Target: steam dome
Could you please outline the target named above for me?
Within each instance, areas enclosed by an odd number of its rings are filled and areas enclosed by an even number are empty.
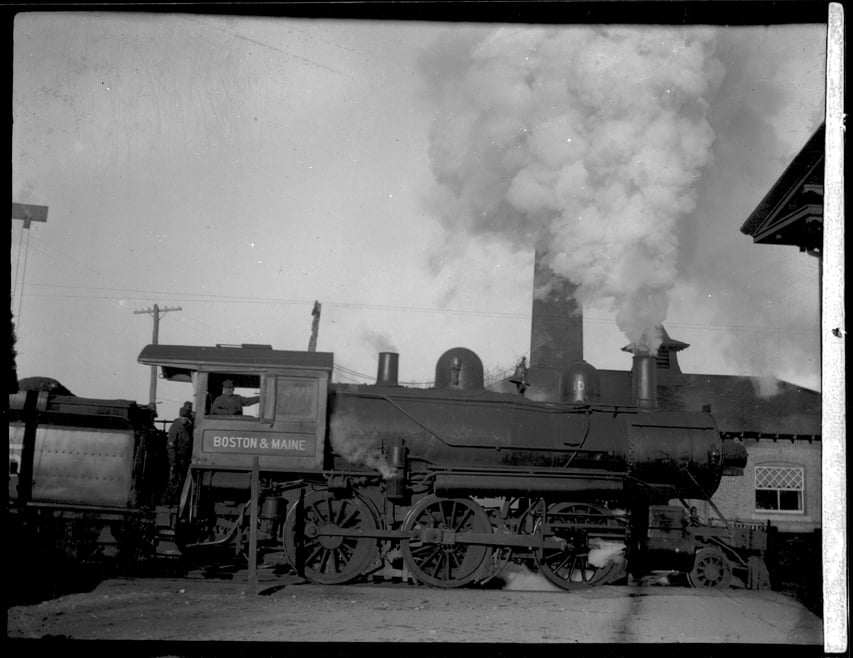
[[[599,377],[596,369],[586,361],[582,360],[570,365],[561,372],[560,381],[560,401],[567,402],[585,403],[598,400],[600,390]]]
[[[484,371],[481,359],[472,350],[462,347],[454,347],[440,356],[436,364],[435,387],[462,390],[475,390],[484,388]]]

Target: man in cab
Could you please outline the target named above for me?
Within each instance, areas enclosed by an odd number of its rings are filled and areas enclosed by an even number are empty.
[[[222,387],[222,394],[215,399],[211,408],[211,413],[217,415],[243,415],[243,406],[250,406],[259,402],[259,396],[250,397],[246,397],[239,395],[234,392],[234,384],[232,380],[224,380]]]

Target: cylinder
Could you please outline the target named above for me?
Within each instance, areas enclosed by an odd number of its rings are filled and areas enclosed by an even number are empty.
[[[398,386],[398,372],[399,354],[392,352],[380,352],[379,356],[377,378],[376,385],[381,386]]]
[[[656,356],[647,354],[636,354],[633,358],[632,381],[633,398],[636,405],[641,409],[653,409],[657,407],[657,403]]]

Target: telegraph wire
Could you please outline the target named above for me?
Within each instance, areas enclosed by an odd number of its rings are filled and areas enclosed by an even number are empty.
[[[27,288],[56,288],[63,289],[137,293],[150,297],[134,297],[130,295],[74,295],[55,293],[27,293],[31,297],[54,297],[78,299],[149,300],[154,297],[178,299],[182,302],[299,305],[311,305],[314,301],[297,299],[233,296],[208,293],[198,293],[95,286],[83,286],[59,284],[26,283]],[[483,311],[468,309],[450,309],[388,305],[365,304],[354,302],[341,302],[329,301],[324,303],[333,308],[397,312],[419,312],[452,315],[466,315],[529,320],[530,313],[494,311]],[[715,331],[716,330],[748,330],[752,331],[771,330],[803,335],[809,335],[813,332],[788,330],[778,325],[757,325],[679,322],[665,322],[665,327]],[[584,314],[584,323],[604,324],[611,325],[614,321],[612,317]]]
[[[187,16],[181,17],[187,21],[193,22],[204,27],[227,34],[232,37],[246,41],[254,44],[280,53],[286,56],[338,75],[355,79],[349,74],[306,57],[301,56],[264,42],[246,36],[234,30],[227,29]]]
[[[250,298],[207,294],[203,294],[204,298],[193,297],[194,293],[167,292],[126,290],[130,292],[139,292],[148,296],[116,295],[79,295],[52,293],[28,293],[30,297],[129,301],[127,300],[146,301],[165,297],[179,300],[183,303],[253,304],[312,305],[312,300],[279,299],[271,298]],[[330,308],[340,308],[361,310],[408,313],[414,312],[448,315],[491,317],[530,321],[530,313],[490,311],[482,311],[467,309],[449,309],[384,305],[375,305],[332,301],[323,303]],[[679,322],[664,322],[668,329],[676,328],[709,331],[781,331],[788,334],[806,336],[815,333],[804,330],[794,330],[778,325],[753,325]],[[610,317],[598,317],[584,314],[584,323],[604,325],[614,325],[614,319]],[[123,289],[77,286],[65,286],[50,284],[27,284],[28,287],[58,287],[118,291]]]

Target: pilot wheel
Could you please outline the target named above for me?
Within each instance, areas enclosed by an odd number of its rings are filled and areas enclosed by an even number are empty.
[[[724,588],[730,585],[732,578],[732,570],[728,559],[720,549],[713,547],[703,547],[696,552],[693,569],[687,575],[688,581],[692,587],[709,587]]]

